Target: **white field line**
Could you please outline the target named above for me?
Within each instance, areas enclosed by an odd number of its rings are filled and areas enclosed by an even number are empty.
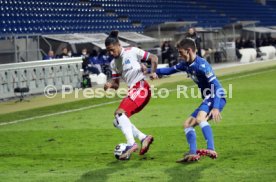
[[[49,114],[47,114],[39,116],[31,117],[23,119],[15,120],[13,121],[0,123],[0,126],[2,126],[14,124],[22,122],[31,120],[44,118],[54,116],[70,113],[74,112],[81,111],[93,108],[95,108],[99,107],[116,103],[122,101],[120,100],[114,100],[116,101],[107,102],[99,104],[89,106],[85,107],[82,107],[77,109],[73,109],[65,111],[58,112]],[[275,69],[271,69],[273,70],[259,72],[255,73],[252,73],[244,75],[233,77],[225,79],[221,79],[220,82],[221,82],[238,79],[252,76],[261,74],[275,71]],[[172,89],[168,91],[171,92],[177,91],[177,89]],[[197,87],[195,86],[197,85],[192,85],[187,88]]]
[[[114,100],[116,101],[107,102],[99,104],[88,106],[86,107],[82,107],[77,109],[73,109],[65,111],[58,112],[49,114],[45,114],[45,115],[38,116],[22,119],[9,122],[0,123],[0,126],[14,124],[25,121],[29,121],[29,120],[45,118],[47,117],[60,115],[68,113],[70,113],[84,110],[98,107],[107,105],[115,103],[121,101],[119,100]]]

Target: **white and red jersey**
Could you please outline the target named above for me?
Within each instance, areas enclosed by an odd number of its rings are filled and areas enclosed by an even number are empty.
[[[135,47],[131,47],[129,48],[122,48],[122,51],[119,58],[115,59],[112,60],[111,64],[112,74],[112,78],[115,79],[121,77],[127,83],[128,87],[132,87],[138,82],[146,78],[142,71],[141,64],[141,60],[148,60],[149,56],[150,53]]]

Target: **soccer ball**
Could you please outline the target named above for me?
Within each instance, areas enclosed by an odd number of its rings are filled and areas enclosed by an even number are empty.
[[[125,153],[127,150],[127,144],[126,143],[122,143],[117,145],[116,146],[114,150],[114,154],[115,158],[119,160],[121,155]],[[126,159],[129,159],[130,155],[129,157]]]

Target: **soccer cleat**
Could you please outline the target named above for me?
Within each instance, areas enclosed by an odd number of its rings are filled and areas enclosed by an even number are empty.
[[[126,153],[124,153],[118,158],[121,160],[129,160],[132,153],[137,151],[138,150],[138,146],[135,142],[132,146],[127,146],[127,148],[125,152]]]
[[[177,163],[181,163],[194,162],[198,161],[200,159],[200,155],[196,154],[187,153],[183,155],[185,156],[184,157],[176,161]]]
[[[207,156],[211,158],[211,159],[215,159],[219,156],[218,155],[214,150],[206,149],[200,149],[196,151],[197,154],[201,156]]]
[[[153,136],[149,135],[145,137],[141,142],[141,149],[139,154],[142,155],[144,155],[148,151],[150,146],[154,140]]]

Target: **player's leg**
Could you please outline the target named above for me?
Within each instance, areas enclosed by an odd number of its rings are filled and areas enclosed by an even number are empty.
[[[213,159],[216,159],[218,155],[217,154],[215,151],[214,141],[213,134],[211,127],[207,121],[207,116],[213,107],[214,98],[210,98],[205,101],[204,101],[200,107],[201,112],[199,112],[199,114],[197,118],[197,122],[198,122],[202,130],[202,132],[207,143],[207,149],[201,149],[197,151],[198,154],[202,156],[208,156]],[[226,103],[225,97],[220,99],[220,104],[218,110],[219,108],[220,112],[222,111]],[[211,117],[210,119],[212,119]]]
[[[200,107],[199,108],[200,112],[198,114],[197,118],[197,122],[201,128],[205,139],[207,144],[207,149],[201,149],[197,151],[198,154],[202,156],[208,156],[213,159],[216,159],[218,155],[217,154],[215,151],[214,141],[213,134],[211,127],[207,121],[207,116],[212,109],[213,109],[213,104],[214,100],[213,98],[209,98],[205,100],[204,100]],[[225,98],[221,98],[219,108],[220,112],[222,111],[226,103],[226,102]],[[213,118],[208,118],[211,119]]]
[[[198,154],[201,156],[208,156],[213,159],[217,158],[217,154],[215,151],[214,141],[213,132],[211,127],[207,120],[209,111],[212,109],[212,104],[210,100],[209,99],[205,101],[204,101],[199,108],[199,111],[196,118],[197,124],[200,126],[206,142],[207,144],[207,149],[201,149],[197,150],[197,154]]]
[[[137,107],[133,110],[132,114],[134,114],[140,112],[148,103],[151,97],[151,94],[150,87],[146,81],[141,81],[137,83],[132,91],[134,97],[128,97],[135,103]],[[148,151],[151,144],[153,143],[154,139],[152,135],[146,135],[139,130],[133,125],[133,129],[134,137],[136,134],[137,138],[141,141],[141,148],[139,153],[140,155],[144,155]]]
[[[132,126],[132,124],[129,119],[125,112],[126,111],[121,108],[120,108],[116,110],[115,115],[114,126],[121,130],[122,132],[125,136],[127,140],[128,148],[128,150],[122,155],[120,157],[121,160],[129,159],[130,154],[138,150],[138,146],[135,142],[133,135]]]
[[[132,124],[132,129],[134,137],[139,139],[141,142],[141,148],[139,153],[140,155],[144,155],[148,150],[150,146],[154,140],[153,136],[151,135],[147,135],[143,133],[138,129],[137,129],[135,125]]]
[[[213,134],[211,127],[207,120],[207,115],[208,113],[204,111],[199,111],[198,115],[196,119],[197,123],[198,123],[201,129],[205,139],[207,143],[207,149],[211,150],[215,150]]]
[[[133,124],[132,125],[133,136],[141,141],[141,146],[142,146],[140,151],[140,155],[142,155],[147,152],[148,149],[150,144],[152,143],[154,139],[153,140],[153,136],[149,135],[147,135],[142,132]]]
[[[145,138],[146,138],[146,135],[142,132],[133,124],[132,123],[132,128],[133,136],[141,141]]]
[[[196,126],[196,118],[192,116],[190,116],[184,123],[184,130],[188,144],[189,144],[189,152],[185,153],[183,158],[182,158],[176,161],[180,163],[184,162],[188,162],[197,161],[200,159],[200,156],[196,153],[197,149],[196,139],[196,135],[194,127]]]
[[[201,149],[197,150],[197,153],[202,156],[208,156],[213,159],[216,159],[217,157],[217,153],[215,151],[214,141],[212,129],[208,122],[207,121],[207,113],[205,111],[201,111],[198,113],[197,122],[201,128],[203,134],[206,142],[207,144],[207,149]]]
[[[184,130],[186,137],[188,143],[190,148],[189,149],[189,153],[194,154],[196,154],[197,145],[196,144],[196,133],[194,128],[194,124],[196,124],[196,121],[194,117],[189,117],[184,123]]]
[[[129,145],[133,145],[135,142],[133,135],[132,126],[132,124],[129,119],[125,113],[126,112],[122,109],[120,108],[116,110],[115,115],[114,126],[121,130],[125,136],[127,140],[127,144]]]
[[[128,132],[131,133],[131,138],[129,135],[130,140],[131,141],[127,143],[130,145],[133,144],[135,142],[133,137],[142,138],[141,141],[146,136],[132,124],[129,118],[134,114],[137,109],[137,104],[129,97],[127,97],[123,99],[115,113],[115,117],[116,118],[114,121],[116,127],[122,125],[127,125],[127,130],[131,130]],[[116,117],[118,114],[121,115],[123,115],[122,120],[123,123],[121,123],[117,118],[119,117]],[[120,125],[116,125],[116,123],[120,123],[119,124]],[[124,124],[125,123],[127,124]]]
[[[149,102],[151,94],[149,88],[149,86],[150,85],[146,84],[147,87],[142,89],[133,89],[130,95],[124,99],[123,100],[120,105],[115,114],[117,116],[114,125],[122,130],[127,139],[128,143],[129,146],[133,146],[136,148],[135,140],[134,140],[133,136],[138,138],[141,141],[142,145],[140,152],[141,155],[145,154],[148,150],[150,145],[153,141],[153,137],[150,135],[146,135],[136,128],[135,125],[130,122],[129,117],[130,117],[134,114],[142,110],[147,103]],[[136,87],[140,88],[140,82]],[[128,157],[128,152],[126,152],[126,157]],[[132,152],[130,149],[130,153]]]

